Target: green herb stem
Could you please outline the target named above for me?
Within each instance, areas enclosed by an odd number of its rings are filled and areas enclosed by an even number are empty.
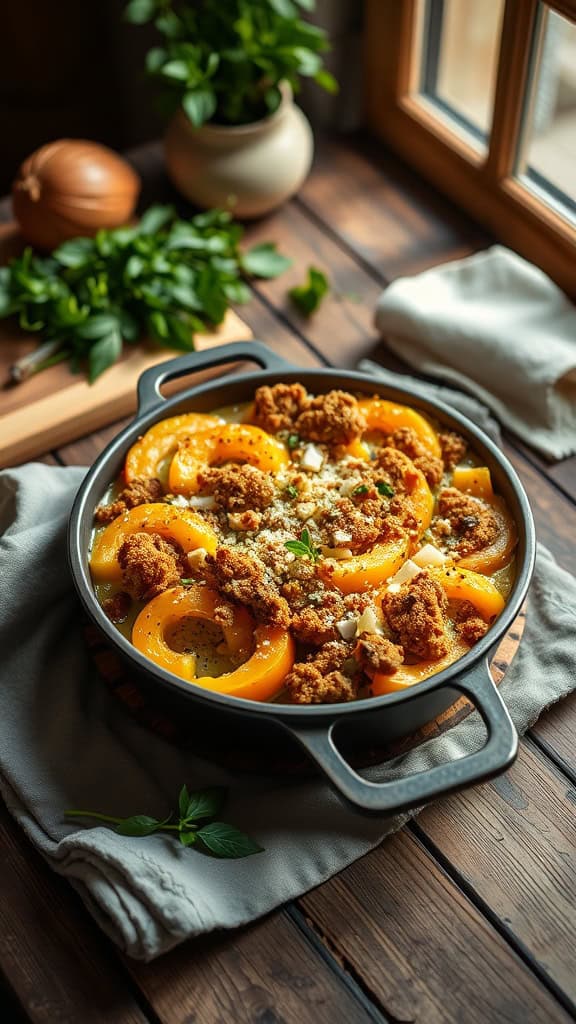
[[[13,364],[10,370],[11,379],[19,384],[49,366],[66,359],[68,354],[63,350],[64,340],[52,340],[43,343],[31,352],[22,357]]]

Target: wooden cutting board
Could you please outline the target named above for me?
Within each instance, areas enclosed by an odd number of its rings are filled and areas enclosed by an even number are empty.
[[[10,380],[10,368],[16,360],[37,346],[37,339],[20,332],[12,321],[0,321],[0,468],[18,464],[98,429],[134,412],[136,408],[136,383],[142,371],[182,353],[149,345],[126,346],[123,358],[100,377],[93,385],[89,385],[83,376],[72,374],[65,363],[57,365],[15,386]],[[196,336],[195,343],[199,350],[251,337],[251,330],[233,311],[229,311],[223,324],[216,331]],[[0,263],[4,263],[22,249],[23,242],[14,223],[0,226]],[[189,378],[181,382],[180,387],[189,386]]]

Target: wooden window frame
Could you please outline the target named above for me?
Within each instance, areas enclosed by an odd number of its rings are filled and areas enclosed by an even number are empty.
[[[576,298],[576,228],[540,199],[514,173],[520,144],[526,92],[529,81],[534,40],[543,39],[543,25],[539,25],[539,0],[505,0],[494,101],[494,111],[487,152],[481,154],[449,120],[444,120],[423,95],[416,95],[415,39],[417,30],[418,0],[366,0],[366,90],[368,122],[371,130],[442,191],[490,229],[496,237],[538,265],[570,295]],[[547,6],[576,22],[576,0],[546,0]]]

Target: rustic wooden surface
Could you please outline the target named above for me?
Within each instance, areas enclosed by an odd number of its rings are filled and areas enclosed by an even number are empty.
[[[0,1006],[9,1022],[140,1024],[301,1024],[305,1022],[417,1022],[421,1024],[552,1024],[576,1019],[575,916],[576,874],[576,695],[544,714],[522,742],[519,760],[504,777],[432,805],[402,831],[323,886],[250,927],[191,942],[148,966],[128,961],[101,935],[69,885],[50,873],[4,810],[0,812]],[[493,240],[374,143],[333,141],[320,146],[315,168],[298,199],[247,232],[249,242],[272,238],[295,260],[295,268],[280,280],[256,285],[252,302],[240,312],[256,335],[297,364],[354,366],[363,355],[397,366],[372,328],[372,305],[383,286],[395,277],[475,252]],[[566,568],[576,573],[576,459],[549,466],[533,453],[508,437],[505,448],[529,492],[540,538]],[[306,322],[286,301],[286,290],[311,262],[328,271],[333,290],[315,319]],[[58,464],[89,464],[118,428],[114,426],[44,455],[45,461]],[[148,146],[135,156],[150,198],[166,195],[158,147]]]

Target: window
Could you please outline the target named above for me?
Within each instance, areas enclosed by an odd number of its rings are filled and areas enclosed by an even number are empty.
[[[493,231],[496,236],[539,265],[570,294],[576,297],[576,0],[385,0],[367,0],[368,115],[371,127],[421,173]]]

